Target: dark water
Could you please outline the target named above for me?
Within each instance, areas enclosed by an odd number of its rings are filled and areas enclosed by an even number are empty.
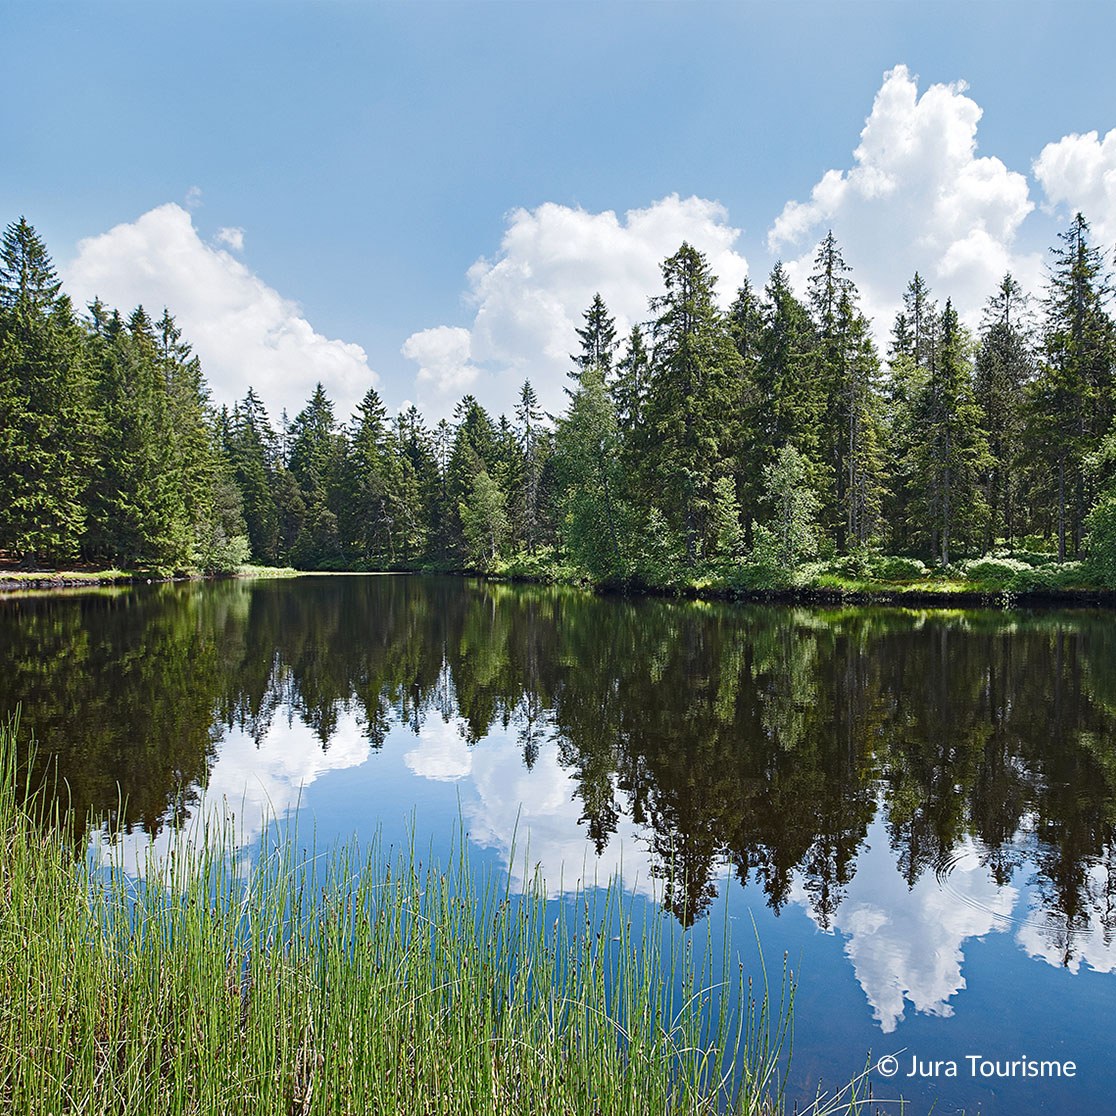
[[[0,602],[0,711],[21,703],[23,724],[37,735],[41,758],[55,757],[80,817],[91,808],[110,819],[97,841],[116,844],[136,864],[212,803],[225,802],[251,841],[265,816],[300,810],[321,843],[356,833],[445,850],[463,817],[473,853],[521,881],[539,866],[554,891],[622,871],[625,884],[702,937],[728,923],[734,951],[755,964],[757,937],[772,969],[786,952],[799,980],[792,1071],[795,1094],[836,1086],[885,1054],[900,1052],[898,1075],[868,1074],[876,1098],[912,1098],[908,1112],[1067,1113],[1111,1111],[1116,1079],[1111,1023],[1116,1003],[1116,615],[1100,612],[985,612],[753,607],[595,598],[573,592],[400,577],[329,577],[11,598]],[[981,1061],[1074,1061],[1074,1077],[983,1077]],[[913,1059],[933,1075],[909,1078]]]

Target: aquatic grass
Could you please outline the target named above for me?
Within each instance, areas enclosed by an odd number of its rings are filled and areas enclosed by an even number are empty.
[[[779,1101],[792,988],[772,997],[763,974],[755,995],[741,963],[712,942],[696,961],[692,940],[661,913],[651,913],[615,884],[568,899],[548,898],[541,879],[516,896],[504,882],[473,869],[463,839],[445,865],[423,864],[415,849],[346,846],[303,854],[296,834],[271,827],[255,862],[247,867],[230,820],[207,821],[200,841],[181,840],[137,878],[83,856],[65,836],[57,800],[19,781],[14,725],[0,731],[0,1110],[13,1113],[153,1114],[562,1113],[769,1113]]]

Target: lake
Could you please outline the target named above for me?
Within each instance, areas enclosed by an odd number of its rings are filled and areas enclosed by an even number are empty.
[[[277,816],[320,847],[352,836],[447,855],[463,828],[472,857],[519,889],[539,871],[555,895],[622,875],[625,888],[698,943],[723,941],[758,973],[761,952],[777,985],[785,954],[797,980],[791,1095],[834,1088],[871,1065],[865,1084],[881,1102],[909,1098],[908,1113],[1074,1113],[1110,1110],[1116,1079],[1110,1024],[1116,1002],[1116,617],[1111,612],[809,608],[595,597],[575,591],[423,577],[366,575],[24,594],[0,600],[0,712],[21,705],[23,727],[37,736],[39,767],[55,762],[76,815],[106,819],[90,839],[95,856],[121,855],[134,872],[168,848],[173,832],[219,807],[233,814],[248,850]]]

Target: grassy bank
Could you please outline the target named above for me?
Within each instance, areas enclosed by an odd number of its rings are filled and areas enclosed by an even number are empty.
[[[252,578],[277,578],[298,576],[298,571],[288,567],[271,567],[252,565],[241,565],[234,570],[218,574],[204,574],[199,571],[180,571],[157,568],[147,569],[90,568],[25,570],[8,563],[0,565],[0,591],[116,586],[178,580],[193,580],[208,576]]]
[[[483,570],[462,571],[501,580],[575,585],[600,590],[718,599],[897,604],[1011,605],[1049,602],[1116,605],[1116,589],[1095,565],[1080,561],[1057,562],[1055,555],[1033,552],[995,553],[961,561],[948,567],[930,567],[918,559],[870,552],[784,566],[748,560],[684,562],[677,558],[638,565],[624,576],[593,576],[556,556],[548,547],[531,554],[521,553],[494,560]]]
[[[441,867],[421,865],[413,851],[393,856],[348,848],[298,862],[291,841],[274,845],[254,868],[239,871],[232,833],[218,826],[197,848],[182,842],[163,862],[150,862],[143,884],[95,866],[66,841],[41,796],[29,800],[18,782],[14,733],[0,730],[0,1109],[7,1113],[168,1114],[532,1113],[607,1114],[728,1111],[756,1114],[774,1112],[789,1000],[749,999],[749,978],[734,962],[726,967],[736,988],[719,987],[654,914],[639,928],[615,887],[598,902],[548,903],[540,887],[519,898],[471,874],[464,855]]]

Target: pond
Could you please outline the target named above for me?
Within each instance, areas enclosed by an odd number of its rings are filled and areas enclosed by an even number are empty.
[[[472,856],[520,886],[540,872],[554,894],[622,875],[624,886],[701,942],[728,934],[733,952],[758,969],[757,943],[776,982],[785,953],[797,981],[790,1094],[805,1097],[864,1072],[878,1101],[909,1099],[908,1113],[1075,1113],[1110,1109],[1116,1074],[1109,1024],[1116,1002],[1116,615],[1099,611],[984,611],[774,607],[595,597],[573,590],[375,574],[22,595],[0,601],[0,712],[21,705],[23,726],[37,736],[39,765],[55,762],[77,816],[103,816],[93,848],[122,855],[135,871],[169,845],[172,833],[222,803],[250,845],[271,817],[294,818],[319,847],[353,836],[447,855],[463,827]]]

